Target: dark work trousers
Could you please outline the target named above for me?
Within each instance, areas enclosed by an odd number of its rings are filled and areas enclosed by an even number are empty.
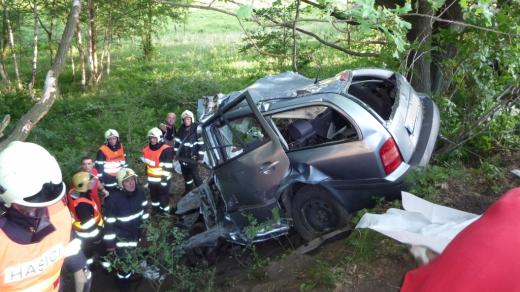
[[[202,181],[198,173],[198,167],[195,163],[193,164],[189,164],[185,162],[181,162],[181,169],[182,173],[185,183],[185,194],[192,190],[195,187],[193,186],[197,186],[201,185]]]
[[[134,275],[133,271],[129,270],[125,271],[119,270],[115,270],[115,275],[117,286],[120,292],[121,291],[125,291],[125,292],[129,291],[130,286],[132,281],[132,278]],[[127,252],[130,252],[132,248],[116,248],[116,255],[123,261],[121,262],[127,263],[127,267],[131,267],[131,265],[129,257],[127,256]]]
[[[170,212],[170,205],[169,207],[170,199],[170,187],[171,179],[166,182],[148,182],[148,186],[149,188],[152,207],[154,212],[160,211],[166,213]]]

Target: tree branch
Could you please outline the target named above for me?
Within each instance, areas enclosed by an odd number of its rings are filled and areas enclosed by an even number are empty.
[[[51,68],[47,73],[44,85],[44,90],[40,100],[25,114],[21,118],[17,123],[15,128],[9,136],[0,143],[0,150],[4,149],[10,142],[17,140],[24,141],[28,136],[30,132],[34,127],[47,113],[55,101],[57,93],[57,86],[58,78],[63,68],[70,45],[72,37],[75,31],[75,26],[81,7],[81,0],[72,0],[72,5],[66,26],[65,26],[58,50],[53,64]]]
[[[520,36],[519,34],[503,32],[498,30],[488,28],[466,23],[464,22],[452,20],[445,19],[435,16],[426,14],[414,13],[405,13],[407,14],[403,14],[399,15],[402,17],[407,16],[414,16],[428,18],[439,22],[443,22],[472,28],[479,30],[490,32],[503,35]]]

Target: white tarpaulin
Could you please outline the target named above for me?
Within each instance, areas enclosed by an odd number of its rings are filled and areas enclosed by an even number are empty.
[[[460,231],[479,218],[481,216],[475,214],[466,212],[432,203],[407,192],[402,192],[402,204],[404,210],[392,208],[388,209],[385,214],[372,214],[368,213],[363,216],[355,228],[370,228],[403,243],[427,247],[440,254],[449,243]]]

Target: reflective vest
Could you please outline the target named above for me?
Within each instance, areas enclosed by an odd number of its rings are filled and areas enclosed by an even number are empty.
[[[97,205],[99,210],[101,210],[101,200],[99,197],[98,189],[99,185],[99,183],[98,172],[96,168],[92,168],[92,169],[90,172],[90,173],[94,178],[96,181],[96,182],[93,188],[90,193],[90,195],[92,199],[96,204]],[[71,180],[69,188],[70,190],[74,188],[74,184],[73,184],[72,180]],[[71,200],[66,200],[69,201]]]
[[[160,156],[165,149],[171,147],[164,143],[160,148],[154,151],[149,146],[149,145],[143,148],[144,161],[146,165],[146,173],[148,177],[152,177],[159,178],[164,175],[164,176],[168,176],[172,175],[168,172],[163,171],[160,160]]]
[[[0,230],[0,291],[58,291],[60,284],[60,272],[63,262],[65,253],[65,249],[70,240],[71,228],[71,219],[70,214],[63,201],[60,201],[53,205],[48,207],[49,219],[55,230],[49,234],[39,242],[27,244],[21,244],[14,242],[5,234],[3,230]]]
[[[121,143],[121,147],[117,150],[113,151],[106,145],[102,145],[100,148],[101,152],[102,151],[106,158],[104,166],[104,172],[107,174],[115,177],[118,171],[122,168],[122,163],[120,162],[124,162],[126,161],[124,153],[124,148],[122,144]]]
[[[67,195],[67,201],[68,207],[70,211],[73,216],[73,220],[74,220],[72,225],[73,229],[77,232],[81,232],[87,229],[91,228],[91,226],[83,226],[77,215],[76,208],[80,203],[85,203],[91,205],[94,211],[93,217],[94,223],[98,226],[103,227],[103,222],[102,215],[100,211],[100,206],[97,205],[95,201],[84,197],[78,197],[75,189],[71,189]],[[75,192],[77,196],[74,196]]]

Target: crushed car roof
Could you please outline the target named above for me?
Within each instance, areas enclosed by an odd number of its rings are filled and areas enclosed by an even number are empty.
[[[386,78],[395,73],[394,72],[382,69],[370,68],[339,72],[336,76],[318,82],[295,72],[289,71],[281,73],[277,75],[269,75],[258,80],[244,89],[239,91],[232,92],[226,95],[222,94],[218,94],[214,96],[207,96],[198,101],[197,115],[200,121],[206,120],[214,114],[218,108],[233,100],[245,91],[249,92],[255,103],[262,101],[291,98],[323,92],[332,93],[339,93],[345,89],[351,81],[353,77],[366,75],[373,76],[377,76]]]

